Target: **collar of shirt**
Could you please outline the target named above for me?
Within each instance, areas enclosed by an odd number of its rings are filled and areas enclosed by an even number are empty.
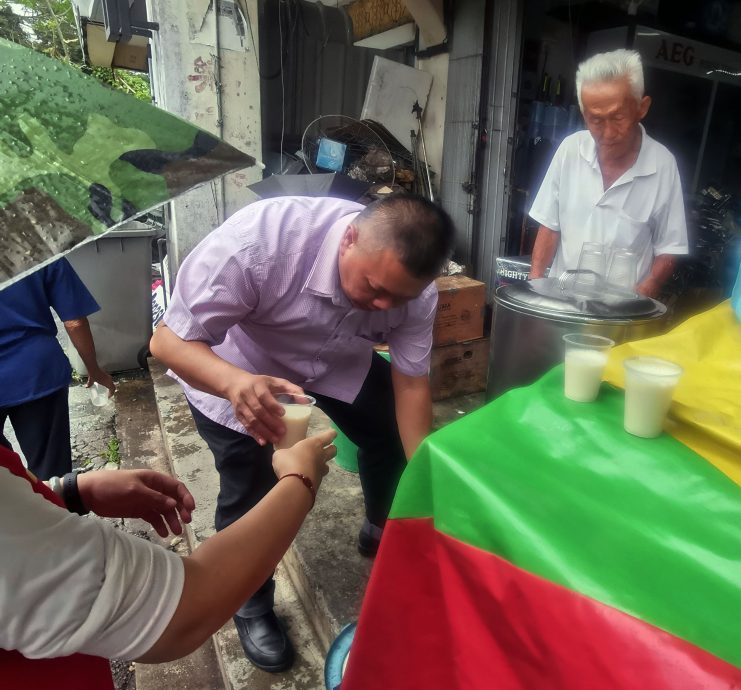
[[[627,170],[613,183],[612,188],[630,182],[636,177],[651,175],[657,173],[657,164],[654,140],[647,134],[643,125],[639,123],[641,134],[641,147],[637,158],[633,165]],[[579,143],[579,155],[601,175],[597,154],[597,149],[593,137],[589,133],[589,137],[583,137]]]
[[[341,218],[333,224],[324,239],[302,290],[320,296],[330,298],[334,305],[348,308],[352,306],[342,289],[340,279],[338,265],[340,246],[347,228],[358,214],[353,213]]]

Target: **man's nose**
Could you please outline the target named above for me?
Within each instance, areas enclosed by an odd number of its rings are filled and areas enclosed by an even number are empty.
[[[619,133],[618,129],[615,125],[610,123],[606,123],[603,130],[603,139],[608,140],[613,140],[617,138]]]
[[[373,299],[372,303],[373,307],[379,310],[387,310],[393,307],[394,302],[392,297],[385,296],[383,297],[377,297]]]

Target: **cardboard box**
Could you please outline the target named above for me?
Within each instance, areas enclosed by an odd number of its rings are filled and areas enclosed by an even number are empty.
[[[496,269],[495,287],[504,286],[523,282],[527,280],[531,266],[531,256],[522,256],[520,257],[497,257],[495,261]]]
[[[433,345],[437,346],[477,339],[483,337],[484,316],[486,301],[485,284],[462,275],[442,276],[436,280],[439,296],[433,332]]]
[[[441,400],[460,395],[485,391],[487,381],[489,345],[489,338],[480,338],[472,341],[433,348],[431,359],[430,379],[433,401]]]

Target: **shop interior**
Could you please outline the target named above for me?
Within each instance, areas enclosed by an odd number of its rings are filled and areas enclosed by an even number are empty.
[[[583,127],[574,86],[574,75],[579,62],[593,53],[624,47],[638,49],[644,60],[646,92],[654,102],[644,123],[650,135],[668,147],[677,160],[684,191],[690,237],[690,256],[680,264],[663,297],[668,303],[694,295],[698,301],[717,301],[728,294],[738,266],[741,213],[741,1],[664,0],[581,2],[577,0],[525,0],[519,94],[507,232],[506,256],[521,256],[530,254],[538,226],[526,215],[549,163],[562,138]]]

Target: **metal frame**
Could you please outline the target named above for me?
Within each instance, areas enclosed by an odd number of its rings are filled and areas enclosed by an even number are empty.
[[[509,210],[510,180],[517,106],[524,4],[523,0],[494,0],[491,41],[492,49],[488,66],[488,97],[486,105],[486,118],[488,133],[488,147],[484,152],[480,173],[482,196],[482,204],[474,239],[475,244],[474,263],[476,275],[491,288],[495,285],[496,269],[495,261],[503,249]]]
[[[135,35],[151,37],[152,31],[159,30],[159,24],[147,21],[142,21],[135,19],[132,23],[131,12],[128,0],[100,0],[102,9],[107,40],[111,42],[127,42]]]

